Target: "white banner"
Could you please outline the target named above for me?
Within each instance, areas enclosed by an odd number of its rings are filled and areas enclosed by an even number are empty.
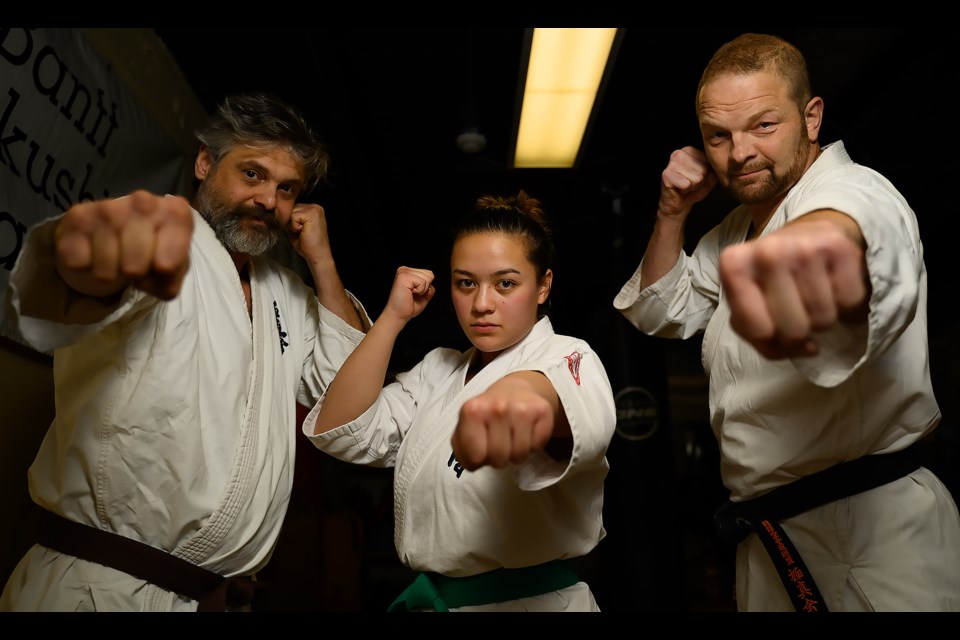
[[[178,192],[183,156],[174,139],[163,130],[134,97],[104,59],[99,56],[79,29],[59,28],[0,28],[0,300],[5,292],[14,263],[21,250],[26,233],[36,223],[61,212],[80,201],[122,196],[140,187],[161,194]],[[0,334],[19,340],[4,309],[0,304]]]

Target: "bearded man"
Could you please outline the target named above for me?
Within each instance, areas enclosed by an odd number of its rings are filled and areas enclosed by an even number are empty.
[[[57,405],[54,419],[29,471],[29,495],[38,507],[40,538],[16,566],[0,599],[0,609],[39,611],[169,611],[250,608],[250,577],[267,564],[278,538],[293,487],[297,403],[312,407],[371,323],[361,304],[343,287],[332,255],[323,207],[299,201],[325,176],[329,157],[300,111],[268,94],[247,94],[226,98],[208,125],[196,133],[200,144],[194,167],[199,184],[192,207],[183,197],[155,195],[141,190],[122,198],[79,203],[33,229],[11,275],[8,296],[22,338],[39,351],[52,352]],[[263,254],[285,236],[310,268],[314,290],[290,269]]]
[[[774,35],[747,33],[719,47],[702,74],[695,101],[703,146],[677,149],[663,172],[655,225],[642,262],[613,303],[639,329],[651,335],[685,339],[702,332],[702,360],[709,382],[710,422],[719,444],[721,476],[731,500],[716,514],[720,533],[736,543],[736,606],[743,611],[960,611],[960,515],[950,491],[923,462],[919,445],[939,424],[941,415],[931,384],[927,327],[927,277],[917,217],[901,193],[881,173],[852,161],[841,140],[821,143],[824,101],[812,92],[804,57],[795,46]],[[740,204],[685,253],[684,226],[691,211],[719,183]]]

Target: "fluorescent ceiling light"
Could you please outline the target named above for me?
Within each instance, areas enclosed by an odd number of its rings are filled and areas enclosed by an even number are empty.
[[[570,168],[575,164],[618,31],[616,28],[537,28],[533,30],[529,51],[529,61],[524,82],[513,166],[517,168]]]

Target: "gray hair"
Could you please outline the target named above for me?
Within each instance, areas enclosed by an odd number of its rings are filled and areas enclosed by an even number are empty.
[[[217,112],[205,126],[195,132],[196,137],[207,149],[215,165],[227,153],[237,145],[254,146],[281,146],[291,153],[302,165],[305,175],[303,193],[309,193],[326,175],[329,159],[327,152],[317,138],[310,125],[296,108],[269,94],[263,93],[249,93],[228,96],[218,108]]]

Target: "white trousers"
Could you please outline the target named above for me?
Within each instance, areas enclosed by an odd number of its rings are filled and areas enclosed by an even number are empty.
[[[922,467],[910,475],[872,490],[827,504],[786,520],[781,524],[816,582],[830,611],[960,611],[960,515],[956,504],[945,485],[929,470]],[[793,611],[794,607],[764,546],[756,534],[751,534],[737,549],[736,580],[737,606],[739,611]]]

